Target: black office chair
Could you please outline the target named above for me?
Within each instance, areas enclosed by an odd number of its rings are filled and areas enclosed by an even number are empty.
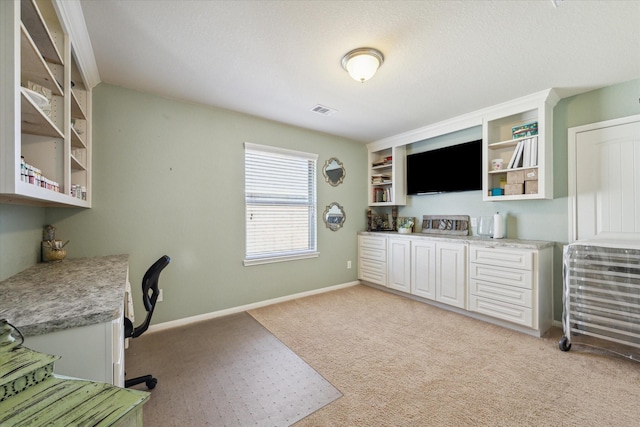
[[[158,282],[160,274],[165,267],[170,263],[170,256],[164,255],[153,264],[147,271],[144,276],[142,281],[143,301],[147,313],[144,321],[141,325],[134,327],[130,319],[124,317],[124,338],[136,338],[144,333],[148,329],[154,310],[159,293]],[[126,380],[125,381],[125,387],[130,387],[144,382],[149,389],[153,389],[157,383],[157,379],[150,375],[151,374]]]

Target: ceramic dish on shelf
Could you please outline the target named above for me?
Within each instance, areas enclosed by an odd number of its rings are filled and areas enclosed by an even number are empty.
[[[45,107],[49,105],[49,101],[48,100],[45,96],[34,91],[23,87],[21,89],[29,99],[31,99],[37,106],[41,108]]]

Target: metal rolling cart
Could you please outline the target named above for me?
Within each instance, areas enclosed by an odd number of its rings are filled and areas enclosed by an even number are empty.
[[[640,243],[636,241],[601,240],[579,241],[565,246],[563,253],[563,272],[564,276],[563,297],[563,314],[562,319],[564,335],[558,343],[560,351],[569,351],[574,340],[585,338],[584,343],[591,346],[590,339],[597,343],[596,347],[611,351],[632,359],[640,359]]]

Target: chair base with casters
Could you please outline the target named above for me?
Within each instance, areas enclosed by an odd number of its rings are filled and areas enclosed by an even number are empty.
[[[144,322],[139,326],[134,326],[131,320],[125,317],[124,320],[124,338],[136,338],[141,335],[148,329],[155,306],[159,295],[158,280],[161,272],[170,263],[170,256],[164,255],[159,259],[148,269],[143,278],[142,284],[143,300],[144,305],[147,312]],[[125,387],[127,388],[139,384],[145,383],[148,389],[153,389],[157,384],[158,380],[150,374],[125,380]]]
[[[157,379],[152,376],[151,374],[139,377],[138,377],[131,379],[125,381],[125,388],[128,388],[138,384],[145,383],[148,389],[154,389],[157,383]]]
[[[153,389],[157,384],[157,379],[150,374],[125,380],[125,389],[139,384],[145,383],[148,389]],[[134,328],[132,322],[127,318],[124,319],[125,325],[124,324],[125,332],[125,337],[129,337],[133,335]]]

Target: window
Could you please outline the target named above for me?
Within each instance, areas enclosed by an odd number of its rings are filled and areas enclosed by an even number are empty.
[[[252,265],[318,256],[316,240],[316,172],[317,155],[267,146],[245,143],[245,195],[246,217],[246,251],[244,265]]]

